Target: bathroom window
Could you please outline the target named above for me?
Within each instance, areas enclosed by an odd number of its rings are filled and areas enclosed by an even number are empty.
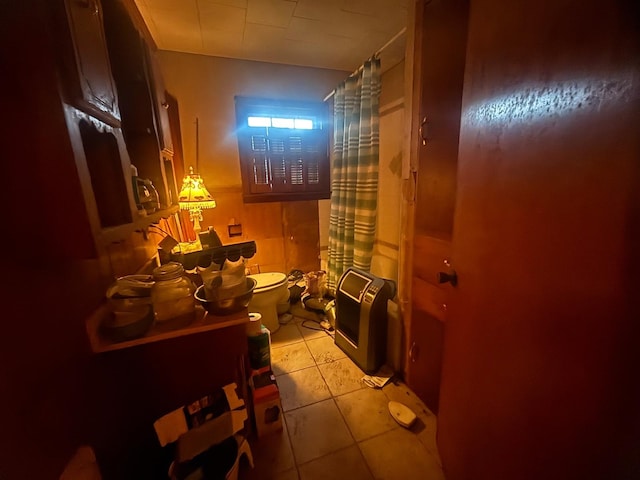
[[[242,97],[235,97],[238,146],[245,202],[258,202],[321,199],[330,197],[329,134],[327,108],[324,103],[290,101]]]

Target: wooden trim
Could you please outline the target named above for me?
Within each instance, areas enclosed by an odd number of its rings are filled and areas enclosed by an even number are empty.
[[[330,193],[320,191],[318,192],[290,192],[254,194],[247,194],[243,195],[243,199],[244,203],[282,202],[308,200],[315,200],[330,199]]]
[[[404,329],[405,350],[403,372],[407,372],[408,362],[409,340],[411,336],[411,324],[412,310],[411,305],[413,265],[413,239],[415,228],[415,196],[418,155],[417,133],[419,126],[422,44],[422,23],[424,8],[424,0],[414,0],[408,14],[408,25],[405,56],[405,83],[404,101],[405,111],[404,120],[406,133],[404,139],[403,149],[401,226],[398,265],[398,301]]]
[[[404,97],[401,97],[380,107],[379,112],[380,117],[387,115],[396,111],[404,107]]]
[[[152,50],[157,51],[158,47],[153,38],[145,22],[143,17],[138,8],[134,0],[120,0],[124,6],[128,13],[135,26],[144,38],[147,43]]]
[[[399,245],[393,243],[378,239],[374,239],[374,245],[379,245],[398,251],[399,249]]]
[[[191,324],[186,327],[169,331],[159,330],[154,324],[145,336],[132,340],[117,342],[112,342],[100,336],[99,329],[102,321],[110,312],[105,304],[96,310],[86,321],[86,328],[91,347],[94,353],[125,349],[136,346],[184,336],[225,328],[231,326],[244,324],[249,322],[249,317],[246,309],[237,313],[226,316],[214,316],[205,312],[203,308],[198,306],[195,313],[197,317]]]
[[[161,219],[167,218],[179,210],[179,205],[174,205],[168,208],[163,209],[145,216],[141,216],[137,218],[132,222],[117,226],[104,228],[99,230],[96,235],[102,245],[105,245],[112,242],[117,242],[125,239],[132,233],[136,231],[143,231],[150,225],[157,222]]]

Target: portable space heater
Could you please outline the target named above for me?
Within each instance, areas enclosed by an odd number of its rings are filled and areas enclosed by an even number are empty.
[[[380,368],[385,361],[387,344],[387,301],[395,296],[396,287],[394,282],[377,277],[367,272],[351,267],[344,272],[339,281],[336,290],[336,311],[335,342],[366,374],[373,374]]]

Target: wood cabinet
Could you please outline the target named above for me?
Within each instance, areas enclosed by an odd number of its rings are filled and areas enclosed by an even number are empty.
[[[82,441],[95,445],[124,445],[126,418],[133,402],[112,402],[109,395],[126,397],[127,384],[101,390],[93,389],[90,383],[115,380],[95,367],[86,336],[84,320],[100,303],[114,275],[134,273],[153,254],[158,236],[135,233],[173,212],[169,209],[139,217],[133,195],[128,147],[120,125],[120,108],[124,105],[109,71],[99,14],[83,18],[82,2],[59,0],[1,1],[0,52],[4,103],[2,179],[4,265],[8,267],[3,312],[7,319],[0,348],[1,364],[9,366],[0,382],[5,390],[2,423],[6,438],[11,438],[3,452],[2,476],[8,478],[59,478],[64,464]],[[107,412],[116,436],[92,427]],[[184,366],[176,374],[183,380],[185,371],[194,372],[194,361],[181,356]],[[226,371],[222,379],[205,372],[198,378],[205,382],[228,381]],[[203,351],[212,353],[211,335],[202,334]],[[202,362],[220,376],[220,369],[216,358]],[[141,355],[135,368],[145,371],[146,359]],[[153,398],[167,398],[166,389]],[[191,352],[193,344],[185,342],[185,351]],[[136,403],[145,414],[147,404]],[[126,365],[115,373],[130,371]],[[237,338],[245,339],[242,328]]]
[[[120,116],[118,106],[116,88],[112,77],[109,57],[106,47],[104,33],[102,8],[99,0],[64,0],[65,7],[70,35],[71,48],[68,62],[64,86],[69,102],[78,108],[96,117],[113,126],[119,126]]]
[[[111,59],[114,78],[121,104],[122,128],[131,162],[137,168],[139,177],[151,180],[158,192],[161,208],[168,208],[177,203],[177,191],[176,178],[173,163],[173,144],[167,109],[169,108],[163,81],[155,55],[145,38],[134,23],[125,4],[119,0],[104,0],[104,9],[106,40]]]
[[[407,382],[431,410],[437,413],[438,407],[443,341],[450,284],[440,284],[438,278],[438,272],[450,273],[445,261],[449,260],[456,195],[456,178],[467,30],[468,0],[434,0],[427,2],[421,0],[416,3],[416,24],[414,68],[419,69],[419,111],[414,113],[417,135],[414,141],[419,143],[418,154],[413,246],[411,315],[406,366]]]
[[[164,193],[163,209],[146,216],[139,215],[132,182],[129,139],[122,128],[121,112],[131,112],[127,98],[122,96],[112,69],[114,55],[109,55],[106,40],[107,31],[103,27],[103,6],[99,0],[58,0],[54,2],[36,2],[36,8],[29,4],[12,6],[3,17],[13,24],[6,34],[24,39],[20,49],[5,49],[3,60],[8,71],[14,72],[7,80],[8,111],[12,116],[5,143],[9,160],[2,174],[13,180],[7,190],[10,199],[21,207],[9,214],[16,235],[21,237],[21,248],[40,251],[45,247],[54,255],[64,258],[93,259],[105,257],[105,251],[112,242],[126,239],[133,233],[178,210]],[[164,173],[166,167],[157,153],[158,141],[152,121],[150,125],[156,154],[143,173],[145,178],[153,178],[158,190],[165,192],[176,187]],[[125,55],[136,46],[127,45],[117,55]],[[147,116],[154,118],[153,106],[149,104]],[[147,90],[152,88],[143,77]],[[25,193],[27,183],[30,194]]]

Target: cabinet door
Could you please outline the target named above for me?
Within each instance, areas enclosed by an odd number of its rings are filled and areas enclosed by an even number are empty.
[[[167,152],[169,155],[173,155],[173,146],[168,111],[170,105],[167,100],[163,77],[155,53],[149,46],[146,51],[148,79],[154,102],[154,117],[158,139],[160,149]]]
[[[438,284],[437,276],[440,271],[449,272],[444,262],[450,253],[456,195],[456,179],[462,93],[464,74],[467,30],[468,0],[432,0],[417,4],[416,15],[422,27],[416,37],[416,56],[414,61],[421,70],[420,113],[420,145],[418,153],[418,175],[415,214],[414,249],[412,271],[412,311],[409,332],[407,367],[407,382],[431,410],[437,413],[440,381],[441,357],[447,299],[450,286]]]
[[[111,70],[104,32],[102,11],[99,0],[66,0],[66,9],[77,71],[77,75],[67,80],[71,96],[70,100],[76,107],[89,113],[114,126],[119,126],[120,115],[118,108],[116,90]]]
[[[448,299],[452,286],[438,283],[438,272],[446,270],[442,259],[449,259],[451,247],[451,240],[439,239],[416,232],[414,236],[414,261],[412,279],[412,309],[408,356],[407,382],[414,391],[435,414],[438,410],[442,360],[443,341]]]

